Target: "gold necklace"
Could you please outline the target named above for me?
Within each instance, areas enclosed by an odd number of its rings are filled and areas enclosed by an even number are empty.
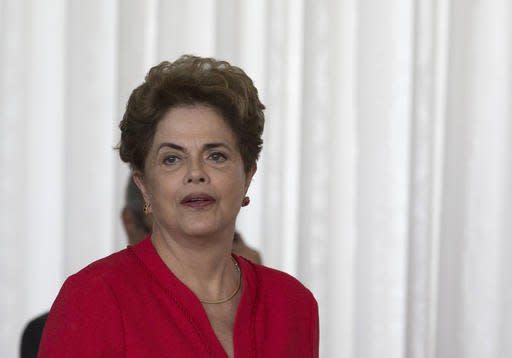
[[[226,298],[218,300],[213,300],[211,301],[207,300],[199,299],[201,303],[206,304],[219,304],[227,302],[231,300],[239,291],[241,287],[241,271],[238,264],[235,259],[231,257],[234,263],[236,271],[239,273],[239,282],[237,287],[233,293],[229,296]]]

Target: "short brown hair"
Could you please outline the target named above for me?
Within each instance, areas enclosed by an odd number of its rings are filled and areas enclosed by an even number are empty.
[[[239,150],[244,163],[244,168],[247,173],[258,159],[262,144],[262,136],[264,125],[264,106],[258,98],[258,92],[252,81],[243,70],[224,61],[185,55],[173,62],[165,61],[150,69],[143,83],[133,90],[127,103],[126,110],[119,126],[121,130],[121,139],[118,147],[121,159],[131,165],[132,169],[144,170],[145,161],[153,140],[157,124],[169,109],[181,106],[206,105],[218,111],[235,134]]]

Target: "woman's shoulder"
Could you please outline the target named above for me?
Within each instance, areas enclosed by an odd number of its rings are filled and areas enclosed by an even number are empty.
[[[129,260],[127,251],[124,250],[94,262],[66,279],[60,290],[58,295],[53,304],[44,328],[39,357],[76,356],[78,351],[81,356],[118,356],[123,351],[122,320],[118,298],[119,288],[114,277],[123,271],[123,267],[127,267]],[[116,280],[120,282],[126,281],[121,277]],[[61,342],[66,342],[65,346]],[[108,346],[103,343],[108,342]]]
[[[114,281],[118,281],[127,275],[132,276],[138,269],[137,260],[131,251],[129,246],[124,249],[97,260],[91,263],[77,272],[68,277],[67,281],[72,281],[76,283],[84,282],[85,283],[91,283],[95,282],[110,283]]]
[[[71,312],[71,316],[78,316],[76,312],[81,311],[86,312],[97,311],[99,306],[103,310],[110,310],[110,313],[116,313],[119,309],[119,300],[123,293],[129,291],[130,283],[142,280],[144,277],[140,275],[136,259],[129,248],[127,248],[93,262],[77,272],[67,277],[62,286],[50,312],[50,316],[58,316],[58,312]],[[80,310],[75,308],[80,306]]]

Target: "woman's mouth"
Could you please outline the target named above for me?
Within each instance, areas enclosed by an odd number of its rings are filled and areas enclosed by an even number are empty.
[[[181,202],[182,205],[193,208],[203,208],[208,206],[214,203],[215,199],[211,196],[207,194],[203,193],[193,193],[195,194],[190,194],[184,197]]]

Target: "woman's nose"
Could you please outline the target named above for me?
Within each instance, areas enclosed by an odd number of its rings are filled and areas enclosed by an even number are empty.
[[[189,162],[188,169],[184,179],[185,183],[205,183],[209,182],[209,178],[206,172],[204,167],[204,163],[200,160],[196,159],[191,159]]]

